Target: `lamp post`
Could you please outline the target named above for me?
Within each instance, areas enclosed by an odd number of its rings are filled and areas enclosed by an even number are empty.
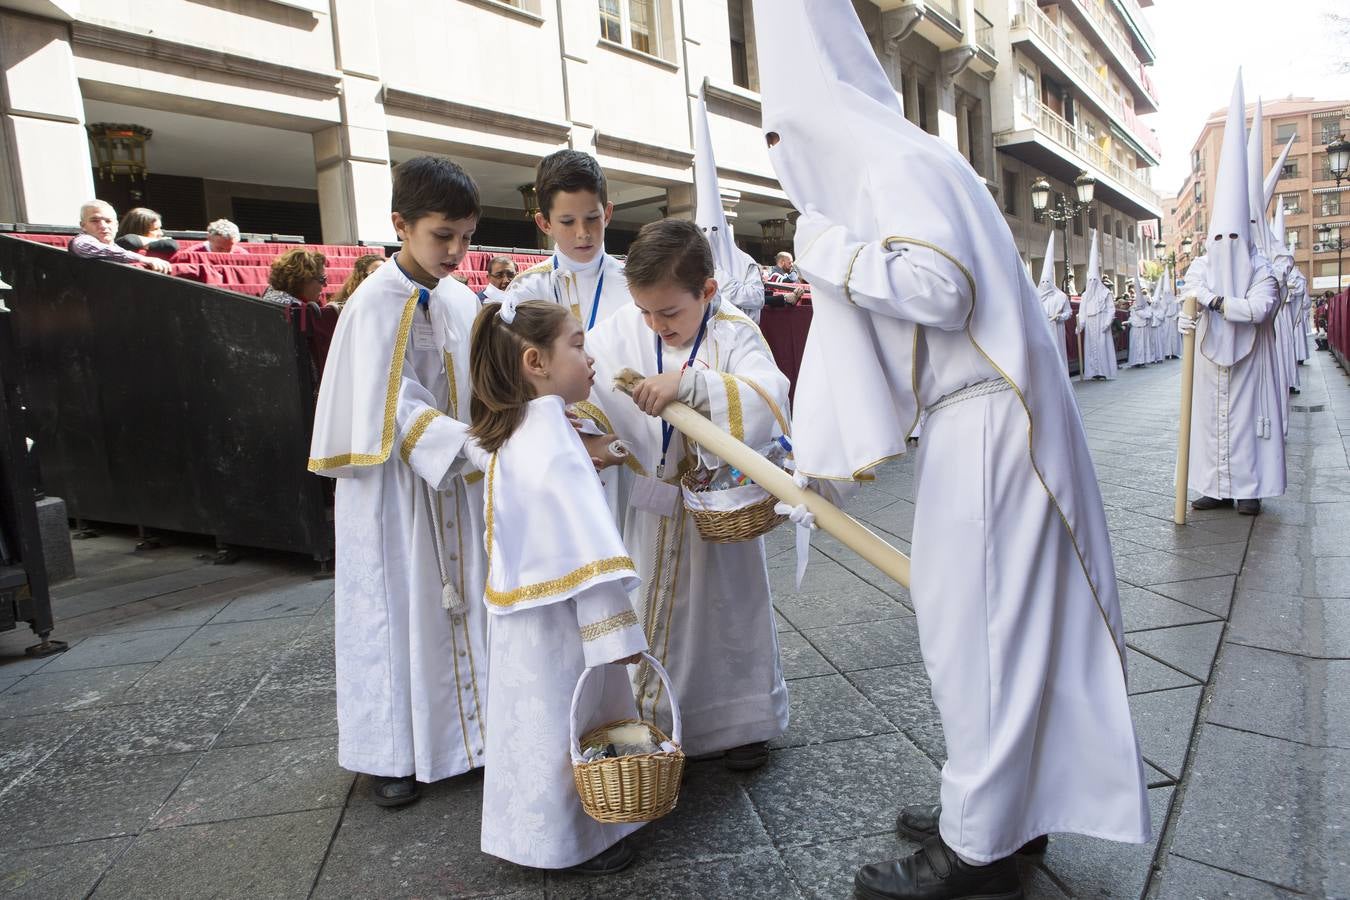
[[[1318,238],[1324,252],[1334,250],[1337,254],[1337,282],[1336,293],[1340,293],[1343,285],[1342,270],[1342,253],[1345,248],[1350,247],[1350,243],[1340,236],[1340,230],[1337,226],[1337,236],[1333,241],[1332,234],[1332,226],[1325,223],[1318,227]]]
[[[1329,170],[1338,189],[1343,180],[1350,181],[1350,144],[1343,135],[1338,135],[1337,139],[1328,144],[1326,148]],[[1324,251],[1334,249],[1338,256],[1336,293],[1340,293],[1344,286],[1342,271],[1342,252],[1349,244],[1341,235],[1338,226],[1336,240],[1331,239],[1332,227],[1325,223],[1318,228],[1318,235]]]
[[[1090,207],[1093,200],[1096,180],[1083,170],[1074,181],[1077,200],[1071,200],[1062,194],[1056,195],[1054,205],[1051,206],[1051,184],[1043,177],[1034,182],[1031,188],[1032,205],[1037,222],[1046,217],[1063,230],[1066,267],[1063,288],[1068,294],[1072,273],[1072,269],[1068,229],[1068,222]]]
[[[1170,268],[1172,275],[1172,293],[1176,293],[1178,253],[1173,251],[1164,256],[1163,253],[1166,249],[1166,244],[1160,240],[1154,244],[1155,257],[1161,261]],[[1180,244],[1181,258],[1189,258],[1193,245],[1193,238],[1188,235]]]

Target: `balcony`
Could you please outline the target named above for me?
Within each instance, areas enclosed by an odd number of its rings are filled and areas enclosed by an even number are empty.
[[[1117,162],[1097,144],[1039,101],[1031,100],[1015,109],[1015,129],[995,134],[995,146],[1053,176],[1071,182],[1079,169],[1088,169],[1098,180],[1097,197],[1137,219],[1162,218],[1161,200],[1147,178]]]
[[[1157,92],[1145,71],[1140,56],[1136,51],[1134,42],[1107,14],[1105,9],[1098,5],[1097,0],[1062,0],[1061,9],[1071,11],[1079,19],[1091,28],[1097,39],[1108,51],[1106,55],[1135,94],[1136,107],[1145,113],[1157,112],[1158,108]],[[1153,60],[1151,54],[1145,54],[1148,62]]]
[[[1157,59],[1153,49],[1156,40],[1151,27],[1143,15],[1139,4],[1134,0],[1112,0],[1118,12],[1133,32],[1133,36],[1137,45],[1145,51],[1143,55],[1148,63]]]
[[[1047,61],[1072,81],[1103,118],[1112,119],[1120,126],[1123,138],[1137,150],[1150,164],[1157,165],[1161,159],[1161,145],[1153,131],[1145,126],[1135,113],[1110,88],[1109,84],[1099,71],[1072,43],[1062,30],[1031,0],[1017,0],[1011,28],[1012,43],[1026,42],[1037,52],[1032,54],[1039,62]]]

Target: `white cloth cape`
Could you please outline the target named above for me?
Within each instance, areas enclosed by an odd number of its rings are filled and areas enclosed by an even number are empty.
[[[738,543],[705,543],[681,503],[670,518],[629,505],[624,514],[623,534],[643,579],[636,604],[654,654],[668,671],[681,706],[686,750],[695,755],[776,738],[786,730],[789,714],[788,692],[780,659],[762,538]],[[724,304],[709,320],[707,333],[692,368],[698,383],[694,392],[707,405],[701,411],[732,435],[759,449],[780,432],[775,415],[751,384],[763,390],[786,417],[788,380],[778,369],[757,327],[742,312]],[[656,375],[656,336],[644,323],[636,306],[621,310],[591,333],[586,348],[595,357],[597,375],[591,403],[575,407],[624,439],[631,453],[622,475],[629,481],[654,475],[661,456],[661,420],[643,414],[628,397],[612,389],[614,375],[625,367]],[[656,715],[663,728],[669,729],[668,699],[647,665],[641,665],[636,679],[643,716]],[[665,480],[674,483],[692,462],[681,434],[674,432],[667,455]],[[691,350],[662,346],[664,372],[677,371]],[[701,450],[701,459],[711,468],[721,461]]]
[[[569,307],[577,318],[589,328],[596,289],[602,266],[604,279],[595,318],[596,323],[602,322],[616,311],[632,303],[626,280],[622,261],[606,253],[586,266],[577,264],[560,251],[555,251],[549,259],[518,274],[508,287],[507,294],[518,297],[521,301],[530,300],[560,302]]]
[[[460,283],[446,278],[430,295],[426,312],[418,308],[418,288],[392,263],[371,274],[348,301],[338,323],[320,391],[312,445],[314,454],[338,458],[312,459],[310,468],[338,478],[335,494],[335,627],[339,765],[361,773],[435,781],[484,764],[482,713],[486,694],[486,613],[483,607],[482,488],[475,473],[463,473],[462,449],[468,421],[468,334],[478,305],[475,295]],[[443,607],[442,563],[462,604],[454,612]]]
[[[1147,841],[1150,829],[1146,785],[1126,699],[1123,639],[1113,562],[1100,494],[1073,392],[1043,322],[1044,314],[999,208],[956,150],[908,123],[848,0],[755,0],[764,130],[781,138],[768,153],[784,188],[798,209],[798,265],[813,283],[814,318],[797,387],[794,439],[800,471],[849,480],[903,451],[919,410],[965,384],[993,378],[1008,384],[1009,391],[949,407],[926,424],[921,454],[963,442],[975,454],[960,457],[981,476],[943,464],[923,471],[917,493],[911,597],[950,755],[943,771],[941,835],[959,854],[978,861],[1002,858],[1045,831],[1072,831],[1132,842]],[[1042,549],[1024,553],[1006,538],[1031,516]],[[967,511],[963,528],[953,519],[952,508]]]

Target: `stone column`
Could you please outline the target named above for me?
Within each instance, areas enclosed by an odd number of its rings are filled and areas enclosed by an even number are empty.
[[[680,184],[668,187],[666,192],[667,200],[665,216],[669,217],[692,220],[695,214],[696,194],[693,185]]]
[[[388,138],[382,105],[378,47],[369,37],[377,32],[374,0],[333,0],[332,15],[337,62],[342,74],[341,123],[315,133],[313,138],[323,240],[328,243],[355,243],[359,241],[393,241],[397,239],[389,217],[389,202],[392,186]]]
[[[81,93],[78,85],[67,26],[63,23],[0,13],[0,221],[76,225],[81,204],[96,195]]]

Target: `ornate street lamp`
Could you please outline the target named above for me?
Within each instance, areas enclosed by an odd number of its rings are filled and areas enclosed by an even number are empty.
[[[146,156],[146,144],[152,136],[152,130],[138,125],[95,123],[86,126],[100,178],[114,179],[119,174],[125,174],[134,179],[144,180],[147,173]]]
[[[1180,256],[1174,251],[1164,256],[1163,253],[1166,249],[1166,244],[1160,240],[1156,242],[1154,246],[1156,257],[1171,269],[1172,277],[1172,288],[1174,295],[1176,291],[1178,260],[1189,257],[1193,244],[1193,238],[1188,235],[1180,242]]]
[[[1051,206],[1051,186],[1045,178],[1039,178],[1031,187],[1031,198],[1036,220],[1047,218],[1060,227],[1064,235],[1065,271],[1063,288],[1068,294],[1072,275],[1072,267],[1068,234],[1068,222],[1090,207],[1093,201],[1096,179],[1083,170],[1074,181],[1077,200],[1071,200],[1062,194],[1055,197],[1055,204]]]
[[[1339,135],[1337,139],[1328,144],[1326,150],[1328,158],[1329,168],[1337,186],[1350,175],[1350,144],[1343,135]]]
[[[1336,293],[1340,293],[1343,288],[1342,261],[1343,250],[1350,247],[1350,243],[1340,236],[1340,227],[1336,228],[1337,236],[1333,241],[1332,234],[1332,226],[1328,223],[1324,223],[1318,227],[1318,238],[1323,252],[1329,252],[1334,250],[1337,254],[1337,280]]]

